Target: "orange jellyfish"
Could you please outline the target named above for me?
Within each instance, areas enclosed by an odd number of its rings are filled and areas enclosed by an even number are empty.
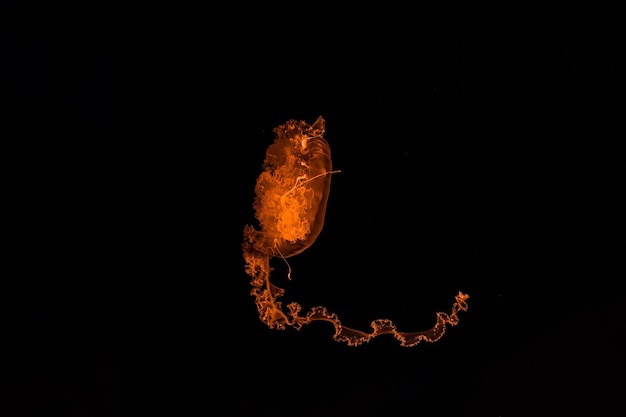
[[[334,326],[334,340],[346,343],[350,346],[357,346],[380,335],[391,334],[405,347],[412,347],[423,341],[436,342],[444,335],[447,325],[455,326],[459,323],[458,312],[468,310],[466,301],[470,296],[459,291],[450,313],[437,312],[434,326],[426,330],[414,332],[399,331],[390,319],[378,319],[371,322],[372,331],[368,332],[353,329],[343,325],[336,314],[328,312],[324,306],[314,307],[305,314],[301,313],[302,307],[293,301],[284,308],[280,300],[285,291],[270,282],[270,259],[279,257],[284,260],[302,252],[312,245],[322,230],[332,175],[340,171],[333,171],[330,148],[324,137],[326,121],[320,116],[311,126],[303,121],[290,120],[274,129],[277,136],[273,144],[267,148],[264,169],[256,181],[256,196],[253,207],[260,231],[249,225],[244,226],[244,237],[242,246],[246,273],[251,277],[252,293],[262,322],[272,329],[283,329],[290,327],[300,330],[303,326],[314,321],[326,321]]]

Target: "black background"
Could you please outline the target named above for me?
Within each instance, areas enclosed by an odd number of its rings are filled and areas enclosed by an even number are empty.
[[[17,2],[3,2],[5,140],[8,248],[2,295],[1,406],[6,416],[135,416],[139,415],[288,416],[477,415],[481,416],[580,415],[624,416],[625,328],[623,217],[625,53],[619,41],[624,10],[575,10],[572,5],[541,9],[372,5],[349,8],[294,1],[288,6],[249,5],[217,6],[192,1],[155,2],[140,8],[121,2],[78,2],[22,11]],[[348,326],[366,330],[374,318],[391,318],[403,331],[431,328],[437,311],[449,311],[458,290],[470,294],[469,309],[439,342],[404,349],[389,335],[354,348],[333,341],[330,325],[318,322],[300,330],[270,330],[259,321],[241,255],[242,227],[254,223],[254,185],[275,127],[290,119],[312,121],[323,115],[335,168],[324,228],[315,245],[289,262],[294,280],[286,281],[287,265],[275,261],[274,282],[287,290],[284,301],[298,301],[305,309],[324,304]]]

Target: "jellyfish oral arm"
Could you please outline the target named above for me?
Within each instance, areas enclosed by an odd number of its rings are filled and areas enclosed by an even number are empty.
[[[468,310],[467,300],[469,296],[461,292],[457,294],[450,313],[437,312],[435,325],[427,330],[415,332],[399,332],[391,320],[379,319],[371,322],[372,332],[366,332],[343,326],[336,314],[330,313],[323,306],[313,307],[307,314],[301,315],[301,306],[295,302],[288,304],[285,311],[280,300],[285,291],[270,282],[270,258],[279,257],[285,260],[302,252],[313,244],[323,228],[332,175],[341,171],[332,170],[330,147],[324,138],[325,120],[320,116],[311,126],[303,121],[290,120],[274,129],[277,136],[273,144],[268,147],[263,171],[258,178],[255,186],[256,198],[253,205],[260,230],[248,225],[244,227],[242,247],[246,273],[250,276],[253,296],[262,322],[272,329],[283,329],[290,327],[300,330],[303,326],[316,321],[327,321],[335,327],[334,339],[355,347],[380,335],[391,334],[405,347],[411,347],[423,342],[436,342],[443,336],[448,325],[455,326],[459,323],[458,312]]]

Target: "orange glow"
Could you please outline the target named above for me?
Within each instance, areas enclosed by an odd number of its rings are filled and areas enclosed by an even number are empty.
[[[280,300],[285,291],[270,282],[270,259],[275,257],[286,258],[299,254],[313,244],[323,227],[332,174],[340,171],[333,171],[329,145],[323,136],[325,132],[325,121],[321,116],[311,125],[301,121],[291,120],[273,129],[277,136],[273,144],[267,149],[263,172],[258,177],[255,188],[256,196],[254,203],[255,216],[259,222],[260,231],[249,225],[244,227],[244,241],[242,245],[246,273],[251,277],[252,292],[261,320],[272,329],[284,329],[289,326],[299,330],[304,326],[314,321],[326,321],[332,324],[335,330],[334,339],[352,346],[357,346],[382,334],[392,334],[404,347],[412,347],[423,341],[435,342],[442,337],[448,324],[454,326],[458,324],[458,312],[467,310],[468,295],[458,292],[450,313],[436,312],[436,324],[428,330],[416,332],[399,332],[391,320],[385,319],[374,320],[371,324],[373,331],[368,333],[343,326],[336,314],[330,313],[323,306],[313,307],[306,315],[301,315],[301,306],[293,301],[284,309]]]

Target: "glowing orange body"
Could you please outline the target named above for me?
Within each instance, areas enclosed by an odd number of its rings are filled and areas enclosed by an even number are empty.
[[[257,180],[256,189],[257,198],[254,207],[262,230],[254,237],[256,249],[271,256],[281,255],[286,258],[302,252],[314,242],[322,229],[330,186],[332,165],[329,145],[323,137],[325,121],[320,117],[311,127],[303,122],[290,121],[274,130],[278,137],[266,152],[265,169]]]
[[[400,341],[402,346],[414,346],[423,341],[435,342],[443,336],[447,324],[458,325],[458,311],[466,311],[468,295],[458,292],[450,314],[437,312],[435,325],[430,329],[418,332],[400,332],[390,320],[376,320],[371,323],[372,332],[368,333],[345,327],[335,314],[329,314],[325,307],[314,307],[304,316],[300,316],[301,306],[296,303],[289,303],[287,312],[283,311],[282,304],[278,299],[284,294],[284,290],[273,285],[270,281],[270,258],[278,256],[285,258],[299,254],[313,244],[323,227],[332,174],[339,171],[332,171],[330,148],[323,136],[325,127],[325,120],[320,116],[312,126],[300,121],[291,120],[273,130],[278,135],[274,143],[267,149],[264,170],[258,178],[255,189],[256,193],[254,208],[261,230],[248,225],[244,229],[243,255],[246,262],[246,272],[252,279],[252,292],[262,321],[271,328],[282,329],[289,326],[299,329],[304,325],[319,320],[331,322],[335,329],[334,339],[355,347],[381,334],[392,334]]]

